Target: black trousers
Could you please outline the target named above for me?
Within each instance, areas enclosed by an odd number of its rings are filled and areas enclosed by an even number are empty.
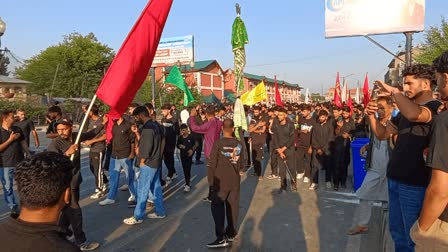
[[[325,169],[326,166],[326,177],[329,172],[330,172],[330,168],[328,168],[330,161],[329,157],[324,153],[321,155],[318,154],[316,149],[313,149],[312,158],[312,163],[310,176],[312,181],[312,183],[318,184],[319,180],[319,170],[321,169]]]
[[[174,157],[175,151],[175,145],[169,144],[169,145],[167,144],[164,149],[163,156],[164,163],[168,170],[168,177],[172,177],[175,172],[176,174],[175,167],[175,161]]]
[[[192,132],[191,134],[195,140],[198,144],[198,146],[195,152],[195,160],[198,161],[199,161],[201,157],[201,153],[203,148],[203,135],[198,133]]]
[[[105,159],[103,163],[104,164],[103,166],[105,174],[107,174],[109,171],[110,161],[112,154],[112,145],[111,143],[106,145]]]
[[[257,176],[261,176],[262,174],[262,169],[263,151],[263,143],[255,143],[257,144],[252,143],[252,158],[254,167],[254,171]]]
[[[108,184],[108,180],[104,172],[104,166],[103,168],[104,160],[104,156],[105,152],[89,152],[90,169],[93,174],[95,178],[95,182],[96,188],[100,190],[103,188],[104,184]]]
[[[311,178],[311,154],[308,154],[308,148],[304,147],[297,147],[295,152],[296,156],[296,163],[297,173],[302,174],[300,173],[305,173],[305,176],[309,178]]]
[[[278,162],[279,157],[275,150],[271,148],[270,154],[271,172],[272,175],[279,175]]]
[[[77,244],[81,244],[85,242],[86,238],[85,234],[83,230],[83,221],[82,212],[79,203],[80,193],[79,188],[71,188],[71,196],[70,203],[67,207],[62,210],[62,212],[59,224],[61,226],[68,230],[70,225]]]
[[[345,186],[347,178],[348,168],[350,161],[350,140],[348,139],[338,138],[335,143],[335,151],[332,159],[334,168],[332,176],[333,182],[336,187],[340,185]]]
[[[224,236],[232,237],[236,236],[237,232],[236,227],[238,223],[239,205],[240,192],[239,187],[238,189],[229,191],[220,192],[212,190],[210,195],[211,205],[211,210],[212,214],[215,224],[215,233],[217,238],[221,240],[225,237]],[[227,220],[227,225],[225,228],[225,220]]]
[[[246,166],[250,166],[251,165],[250,152],[251,154],[250,150],[249,137],[244,137],[244,141],[246,148],[246,156],[248,157],[247,159]]]
[[[296,184],[296,175],[297,173],[295,167],[294,151],[292,150],[286,150],[285,153],[286,157],[285,159],[281,159],[278,153],[275,153],[275,156],[277,156],[279,170],[279,174],[281,181],[281,189],[286,190],[287,186],[287,176],[290,176],[290,178],[293,184]]]
[[[189,156],[183,156],[182,158],[181,156],[181,161],[184,174],[186,185],[190,186],[191,173],[192,161],[192,156],[188,157]]]

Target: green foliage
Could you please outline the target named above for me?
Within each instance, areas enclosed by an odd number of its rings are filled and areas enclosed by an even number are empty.
[[[0,53],[0,75],[4,75],[7,76],[9,75],[8,66],[10,63],[10,61],[8,57],[3,54]]]
[[[439,56],[444,52],[448,50],[448,22],[442,17],[441,23],[440,27],[436,26],[430,27],[425,33],[425,41],[422,46],[422,50],[420,54],[415,57],[415,59],[418,63],[427,64],[431,64],[434,59]]]
[[[165,86],[164,91],[162,89],[161,96],[162,104],[169,103],[171,104],[175,104],[178,108],[183,108],[184,92],[178,88],[176,88],[172,86],[169,87],[173,88],[171,92],[168,92],[168,90]],[[190,88],[190,90],[195,100],[191,103],[198,104],[196,103],[201,103],[203,102],[203,98],[196,88]],[[160,98],[158,102],[160,103]]]
[[[46,106],[40,105],[40,106],[35,104],[35,103],[26,102],[12,101],[14,102],[4,100],[0,100],[0,111],[3,110],[15,110],[20,108],[25,110],[28,118],[34,118],[38,116],[43,116],[46,114],[47,108]]]
[[[92,97],[102,79],[105,71],[114,57],[114,53],[112,49],[106,45],[99,42],[93,33],[90,33],[85,36],[75,32],[65,36],[63,40],[57,45],[49,47],[38,54],[27,60],[25,65],[16,71],[18,78],[30,81],[33,83],[28,87],[27,92],[40,95],[51,94],[52,97]],[[54,87],[52,91],[52,82],[59,64],[59,67]]]

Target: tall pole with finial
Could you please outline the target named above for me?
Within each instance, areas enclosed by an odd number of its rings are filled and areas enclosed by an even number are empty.
[[[245,46],[249,41],[248,40],[247,31],[244,23],[241,18],[241,7],[237,2],[236,6],[236,11],[237,17],[236,17],[232,26],[232,37],[231,41],[232,45],[232,49],[234,54],[234,63],[235,81],[237,97],[240,95],[240,91],[244,89],[243,72],[246,63],[246,59]]]

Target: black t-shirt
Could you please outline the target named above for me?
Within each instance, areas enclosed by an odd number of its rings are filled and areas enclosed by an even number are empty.
[[[29,145],[31,131],[35,130],[34,124],[30,119],[26,119],[24,120],[15,122],[14,125],[15,126],[19,127],[22,131],[23,132],[23,136],[28,145]]]
[[[141,136],[138,144],[139,148],[139,156],[138,164],[140,164],[140,160],[143,159],[145,160],[145,165],[149,167],[157,169],[157,168],[161,167],[162,163],[162,154],[161,143],[163,134],[162,134],[160,126],[156,123],[150,120],[143,125],[140,131]]]
[[[273,149],[281,148],[285,146],[286,146],[288,150],[292,150],[294,146],[294,124],[288,120],[287,120],[285,124],[283,126],[279,121],[276,125],[273,137]]]
[[[124,119],[120,125],[115,120],[112,130],[112,136],[113,134],[112,143],[112,158],[119,159],[128,158],[131,152],[131,146],[135,141],[135,134],[131,131],[132,123]]]
[[[252,139],[252,143],[255,144],[264,144],[266,141],[266,132],[261,133],[257,133],[253,132],[249,134]],[[261,121],[265,121],[265,125],[267,129],[269,125],[269,122],[265,120],[265,118],[260,114],[261,115],[255,116],[253,117],[250,124],[255,126],[257,124]],[[257,131],[263,127],[261,126],[256,129]]]
[[[8,145],[6,149],[0,152],[0,167],[14,167],[20,162],[24,160],[24,154],[25,152],[22,147],[21,141],[24,141],[23,134],[20,128],[16,126],[12,126],[10,130],[6,130],[0,126],[0,143],[6,142],[9,138],[12,132],[20,134],[21,136]]]
[[[423,123],[411,122],[401,114],[399,114],[390,121],[397,127],[398,135],[395,147],[393,150],[388,164],[387,173],[388,178],[395,180],[399,182],[413,186],[417,186],[426,187],[429,182],[431,170],[425,165],[424,154],[425,149],[428,147],[430,140],[431,125],[433,121],[427,123]],[[421,106],[427,107],[432,113],[433,120],[436,116],[437,110],[441,103],[439,101],[433,100]]]
[[[97,128],[103,128],[102,121],[103,120],[102,117],[100,117],[96,120],[94,120],[90,118],[88,127],[88,131],[91,131]],[[99,142],[93,143],[90,147],[90,151],[93,152],[102,152],[105,150],[106,146],[105,141],[101,141]],[[99,137],[103,135],[106,132],[103,130],[96,135],[94,139]]]
[[[308,119],[304,117],[303,116],[300,120],[299,130],[298,135],[298,147],[307,148],[311,147],[311,138],[312,130],[314,126],[316,123],[315,119],[311,117],[312,118]],[[307,132],[309,133],[300,132],[305,130],[309,131]]]
[[[162,125],[164,129],[165,139],[165,146],[168,147],[174,148],[176,144],[176,138],[179,134],[179,127],[178,123],[175,119],[174,117],[169,119],[168,119],[164,117],[164,118],[161,119],[161,125]]]
[[[212,149],[210,157],[210,164],[208,167],[208,181],[212,181],[212,187],[218,191],[222,191],[239,190],[240,184],[240,177],[239,172],[242,165],[241,159],[242,149],[242,143],[235,138],[231,138],[223,137],[215,142]]]
[[[194,152],[195,146],[197,144],[194,137],[191,135],[187,135],[187,137],[185,137],[182,135],[181,134],[178,138],[177,142],[177,146],[180,150],[181,156],[182,157],[188,157],[188,152],[189,150],[193,150]],[[180,149],[179,146],[180,145],[184,145],[185,147],[185,149]]]
[[[30,223],[14,219],[10,217],[8,220],[0,225],[0,237],[1,251],[27,252],[34,251],[58,252],[62,251],[67,252],[76,252],[81,251],[79,248],[65,238],[67,234],[60,226],[52,223]]]
[[[444,111],[436,118],[433,124],[431,140],[429,147],[426,163],[426,165],[434,169],[437,169],[442,171],[448,173],[448,157],[446,149],[448,144],[448,111]],[[444,221],[448,223],[448,209],[447,207],[439,218]]]

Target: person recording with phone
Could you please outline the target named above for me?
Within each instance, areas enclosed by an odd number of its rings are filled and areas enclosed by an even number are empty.
[[[378,109],[377,101],[369,102],[366,109],[372,131],[379,140],[385,140],[396,134],[397,136],[395,147],[391,154],[388,164],[387,170],[389,197],[389,228],[395,244],[396,251],[414,251],[414,244],[410,236],[410,229],[417,219],[421,211],[426,188],[429,182],[431,170],[426,167],[424,154],[429,145],[431,127],[438,108],[442,104],[438,101],[433,99],[431,83],[434,77],[434,71],[430,65],[418,64],[405,68],[403,72],[403,92],[396,87],[390,86],[381,81],[376,81],[375,85],[379,86],[383,95],[392,96],[401,112],[384,126],[375,116]]]

